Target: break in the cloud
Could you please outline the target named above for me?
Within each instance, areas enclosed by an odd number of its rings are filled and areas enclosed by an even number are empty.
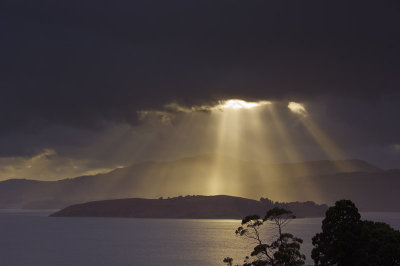
[[[288,107],[291,111],[297,114],[305,116],[306,114],[307,116],[307,111],[303,104],[295,102],[289,102]]]

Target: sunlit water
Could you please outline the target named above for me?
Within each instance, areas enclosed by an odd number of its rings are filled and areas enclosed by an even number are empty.
[[[242,238],[235,236],[234,231],[240,224],[240,220],[191,220],[157,219],[92,218],[52,218],[46,217],[51,211],[34,211],[0,210],[0,266],[51,266],[55,265],[60,266],[117,265],[222,265],[222,259],[227,256],[233,257],[237,262],[241,262],[244,257],[250,253],[252,245]],[[314,234],[320,231],[322,218],[310,218],[306,219],[295,219],[284,229],[305,240],[301,250],[307,255],[307,262],[311,264],[310,253],[312,248],[311,239]],[[363,219],[387,222],[396,229],[400,229],[400,213],[363,213]],[[272,230],[265,230],[265,234],[272,234]]]

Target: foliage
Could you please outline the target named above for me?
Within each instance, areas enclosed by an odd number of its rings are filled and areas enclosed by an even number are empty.
[[[380,222],[362,221],[361,228],[361,234],[360,239],[361,245],[358,252],[358,265],[400,265],[400,231],[395,230],[391,228],[388,224]]]
[[[322,232],[315,235],[312,240],[315,247],[312,251],[312,257],[316,265],[400,265],[400,232],[393,229],[387,224],[368,221],[361,221],[359,212],[354,203],[349,200],[336,201],[335,205],[327,210],[326,216],[322,223]]]
[[[243,265],[246,266],[254,265],[258,266],[265,265],[304,265],[305,255],[300,253],[300,246],[303,242],[302,239],[294,237],[292,234],[286,233],[282,233],[282,229],[290,220],[295,218],[291,211],[279,207],[275,207],[267,212],[263,220],[259,215],[254,215],[246,216],[242,221],[240,227],[235,231],[236,235],[246,237],[255,241],[256,245],[250,255],[253,259],[246,257]],[[270,243],[265,243],[262,239],[260,233],[260,228],[265,222],[269,222],[274,225],[278,232],[276,239]],[[233,258],[228,257],[223,260],[227,265],[233,265]]]
[[[354,203],[348,200],[342,200],[336,202],[334,207],[329,208],[326,213],[326,217],[322,223],[322,232],[313,237],[312,242],[315,247],[312,251],[312,257],[316,265],[331,265],[337,263],[345,263],[342,265],[354,265],[354,256],[353,252],[354,247],[358,245],[359,240],[358,238],[360,227],[360,215]]]
[[[227,264],[228,266],[232,266],[233,260],[233,259],[229,257],[225,257],[227,258],[224,258],[223,262]]]

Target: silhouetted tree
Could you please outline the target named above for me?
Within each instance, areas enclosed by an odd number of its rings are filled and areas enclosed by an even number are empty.
[[[299,238],[294,237],[292,234],[286,233],[282,233],[282,229],[290,220],[295,218],[291,211],[279,207],[275,207],[267,212],[263,220],[259,215],[246,216],[242,221],[241,226],[235,232],[237,235],[246,237],[252,239],[257,243],[250,255],[255,259],[251,260],[247,256],[243,265],[246,266],[254,265],[258,266],[267,265],[304,265],[305,255],[300,253],[300,246],[303,241]],[[274,225],[278,232],[277,237],[275,240],[268,244],[263,241],[260,234],[260,227],[267,221]],[[232,266],[233,258],[227,257],[222,261]]]
[[[228,266],[232,266],[233,262],[233,259],[229,257],[225,257],[227,258],[224,258],[223,262],[227,264]]]
[[[360,233],[360,215],[354,203],[349,200],[342,200],[336,202],[334,207],[329,208],[326,213],[326,217],[322,223],[322,233],[318,233],[312,238],[312,242],[315,247],[312,251],[312,257],[316,265],[332,265],[336,263],[345,263],[342,265],[354,265],[354,254],[351,253],[358,244],[359,240],[358,237]]]
[[[388,224],[380,222],[362,221],[361,230],[361,234],[360,239],[361,245],[358,251],[358,258],[357,265],[400,265],[400,232],[391,228]]]
[[[315,247],[312,251],[312,257],[316,265],[400,265],[400,232],[393,229],[387,224],[360,220],[360,215],[354,203],[349,200],[341,200],[336,202],[334,206],[328,209],[326,216],[322,223],[322,232],[317,234],[313,237],[312,242]]]

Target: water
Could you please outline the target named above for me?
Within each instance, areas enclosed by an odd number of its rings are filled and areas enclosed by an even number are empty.
[[[240,224],[240,220],[190,220],[156,219],[93,218],[50,218],[46,216],[52,211],[0,210],[0,266],[64,266],[111,265],[115,266],[134,265],[222,265],[222,259],[227,256],[233,257],[237,262],[241,262],[244,257],[250,253],[252,245],[242,238],[235,236],[234,231]],[[304,240],[302,251],[307,255],[307,262],[311,264],[310,253],[312,248],[311,239],[314,234],[320,231],[322,218],[295,219],[286,227],[285,231],[290,232]],[[387,222],[396,229],[400,229],[400,213],[362,213],[363,219]],[[265,230],[265,234],[272,233],[272,230]]]

